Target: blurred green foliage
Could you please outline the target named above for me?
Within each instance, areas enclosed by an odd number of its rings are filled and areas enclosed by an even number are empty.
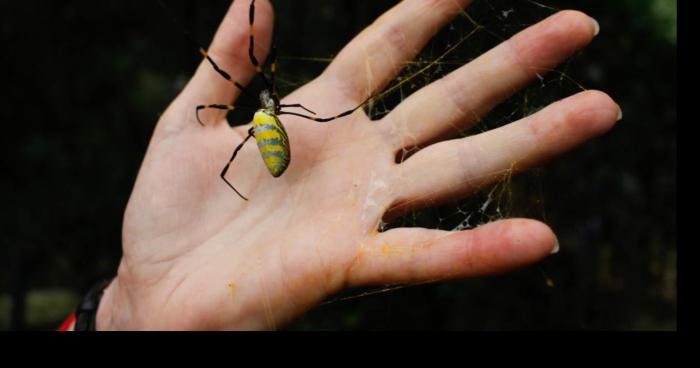
[[[618,6],[623,11],[632,16],[629,22],[636,28],[647,28],[650,32],[650,36],[655,38],[656,41],[663,42],[668,42],[675,45],[677,40],[677,0],[619,0],[611,2],[611,6]]]
[[[548,7],[581,9],[598,20],[602,31],[592,44],[563,67],[565,73],[587,88],[605,90],[621,104],[625,117],[612,132],[569,154],[523,181],[537,191],[529,194],[541,203],[541,216],[559,235],[562,251],[541,264],[502,276],[412,287],[324,304],[293,323],[289,329],[676,329],[676,1],[664,0],[618,0],[605,2],[546,0]],[[0,36],[5,49],[0,58],[6,95],[0,114],[8,132],[2,136],[4,178],[0,183],[3,203],[0,260],[0,327],[17,329],[57,327],[67,307],[99,277],[114,274],[120,255],[122,214],[157,117],[186,82],[200,59],[154,1],[136,2],[42,1],[2,2],[0,6]],[[395,1],[332,1],[276,1],[282,94],[311,79],[327,64],[305,58],[328,58]],[[481,0],[466,10],[498,35],[512,33],[552,13],[527,0]],[[170,5],[202,42],[209,40],[229,2],[170,1]],[[467,41],[474,53],[459,56],[463,62],[496,43],[493,37],[476,37]],[[464,18],[460,24],[438,36],[437,45],[467,33]],[[351,290],[339,297],[357,295],[366,290]],[[549,88],[564,98],[566,88]],[[544,277],[552,278],[555,287],[548,287]],[[502,12],[517,9],[505,20]],[[532,102],[534,109],[550,101]]]

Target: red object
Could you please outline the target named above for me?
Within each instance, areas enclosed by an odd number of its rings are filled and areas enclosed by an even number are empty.
[[[66,318],[66,320],[58,327],[57,331],[68,331],[71,326],[72,326],[76,319],[74,312],[73,314]]]

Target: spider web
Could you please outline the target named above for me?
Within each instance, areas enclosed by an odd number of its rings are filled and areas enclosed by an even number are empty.
[[[473,2],[435,36],[414,60],[410,61],[382,92],[376,95],[364,109],[373,120],[381,119],[413,93],[459,68],[520,31],[546,18],[559,10],[543,3],[530,0],[486,0]],[[416,227],[454,231],[468,230],[497,220],[516,217],[532,218],[547,222],[542,183],[543,169],[532,169],[516,173],[514,168],[495,173],[499,180],[467,197],[451,203],[411,209],[401,217],[377,224],[380,232],[399,227]],[[451,138],[465,137],[488,131],[521,119],[560,99],[585,89],[567,72],[575,56],[556,68],[538,73],[537,79],[480,118],[479,122],[466,131],[455,126]],[[277,80],[280,95],[284,96],[312,80],[333,60],[333,51],[325,54],[312,51],[305,55],[286,49],[278,39],[279,54]],[[370,295],[384,293],[418,284],[402,284],[345,291],[323,304],[333,304]],[[421,147],[407,147],[398,155],[397,161],[405,160]],[[378,16],[397,2],[385,1],[375,9]],[[319,21],[313,37],[319,37],[330,24]],[[334,4],[323,3],[318,11],[322,13],[332,11]],[[554,283],[543,270],[543,282],[550,286]],[[348,40],[342,40],[341,46],[357,33],[357,29],[348,31]],[[247,116],[229,117],[233,121],[246,122]],[[277,27],[284,31],[284,19],[278,19]],[[327,48],[340,50],[337,44]],[[283,7],[283,3],[275,5],[278,10]],[[517,167],[517,161],[510,166]]]

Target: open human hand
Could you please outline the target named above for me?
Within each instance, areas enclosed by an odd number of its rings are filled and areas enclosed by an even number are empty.
[[[190,82],[159,119],[123,218],[123,255],[117,275],[106,290],[97,315],[97,329],[276,329],[343,288],[375,284],[409,283],[471,277],[505,271],[543,259],[558,246],[554,233],[543,223],[525,219],[504,219],[469,230],[454,232],[416,228],[398,228],[379,233],[378,226],[382,219],[416,208],[461,198],[498,179],[505,170],[522,170],[540,164],[610,129],[621,116],[619,107],[603,92],[586,91],[555,103],[530,116],[497,129],[464,138],[446,140],[459,129],[467,129],[505,98],[589,43],[598,31],[596,22],[581,12],[562,11],[524,30],[468,64],[413,94],[381,120],[371,121],[361,109],[345,117],[324,124],[289,115],[278,116],[288,132],[292,161],[282,177],[271,177],[254,142],[244,145],[225,176],[249,201],[244,201],[218,176],[234,150],[247,135],[250,124],[230,129],[221,110],[202,110],[203,127],[194,119],[197,104],[229,104],[241,93],[203,60]],[[319,77],[282,99],[285,104],[301,103],[321,116],[334,116],[382,90],[437,32],[467,5],[467,0],[403,0],[350,42]],[[207,54],[239,83],[248,83],[257,73],[248,58],[248,2],[237,0],[229,9]],[[255,54],[262,62],[270,44],[274,11],[268,1],[257,0],[255,18]],[[422,149],[400,164],[395,161],[397,152],[417,146]]]

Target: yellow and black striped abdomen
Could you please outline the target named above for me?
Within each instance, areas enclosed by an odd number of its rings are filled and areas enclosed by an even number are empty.
[[[257,144],[265,165],[274,177],[279,177],[285,171],[289,164],[291,158],[288,137],[286,131],[277,117],[271,112],[262,108],[255,113],[253,121],[254,134]]]

